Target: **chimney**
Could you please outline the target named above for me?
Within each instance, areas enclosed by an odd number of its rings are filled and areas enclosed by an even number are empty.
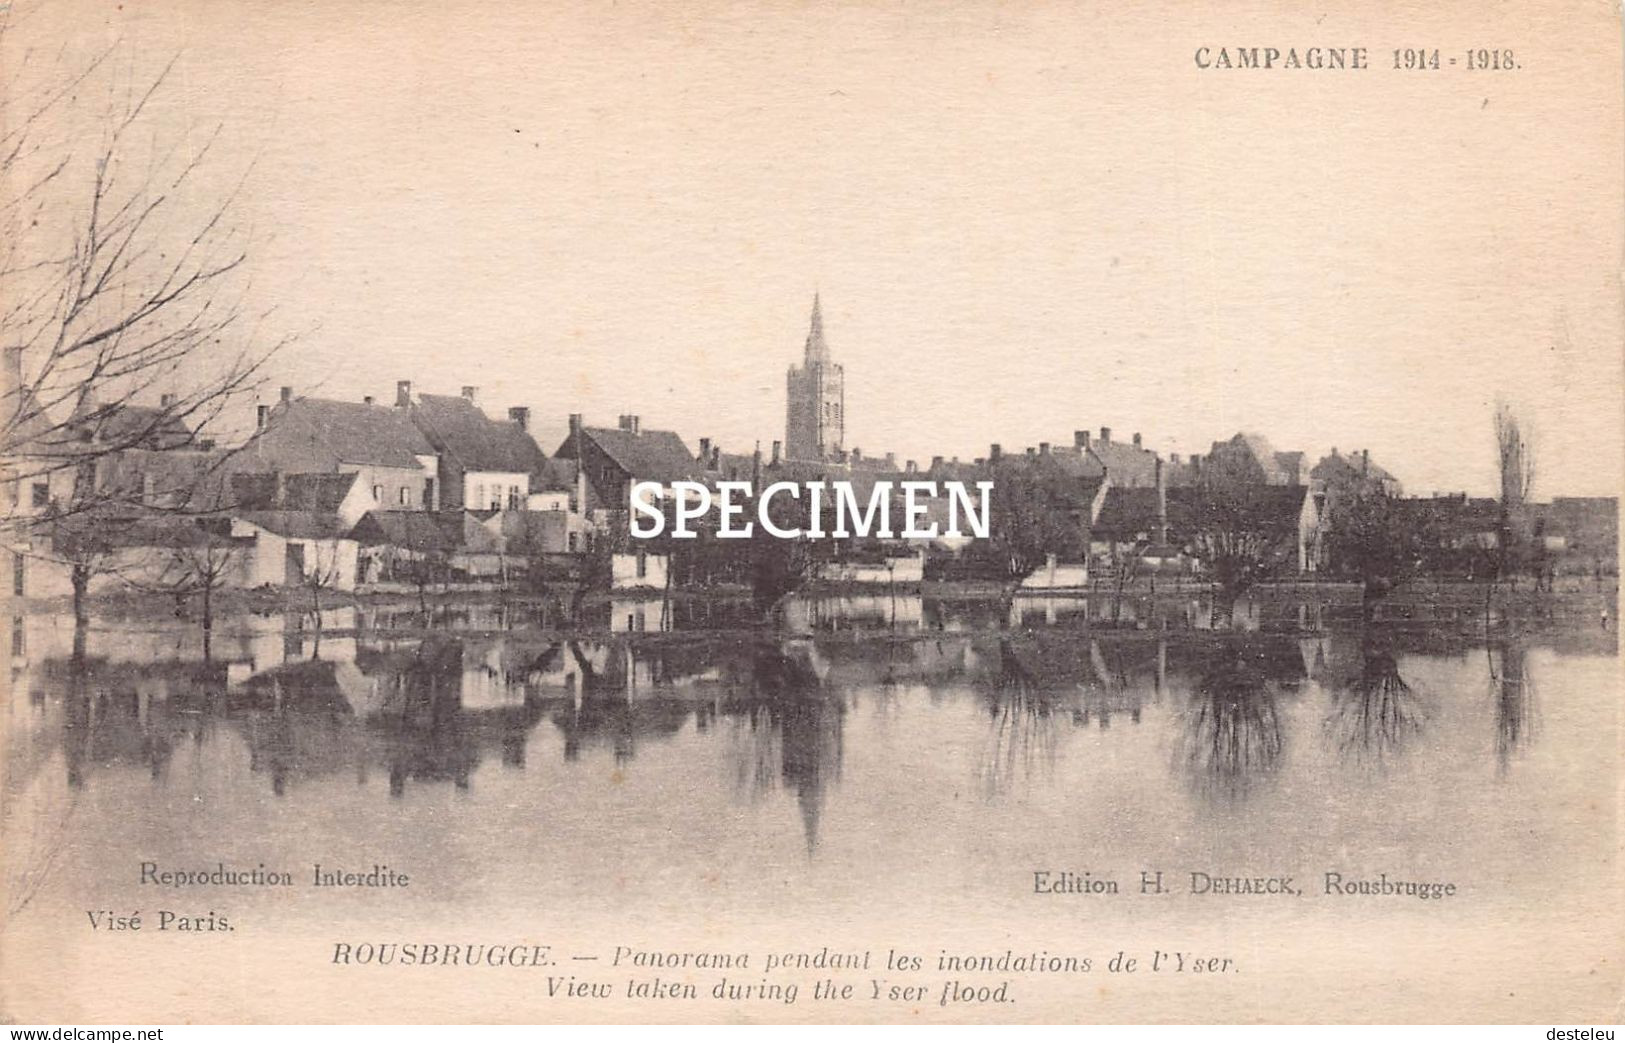
[[[1132,445],[1136,448],[1142,448],[1142,438],[1141,433],[1135,432],[1132,436]]]
[[[1074,430],[1074,448],[1081,449],[1089,448],[1091,437],[1089,430]]]
[[[720,446],[713,446],[710,451],[709,464],[710,469],[715,470],[721,470],[721,465],[720,457],[721,453]]]
[[[755,445],[753,452],[752,465],[752,484],[754,488],[760,488],[761,484],[763,460],[759,440]]]
[[[472,404],[476,401],[478,389],[477,386],[465,385],[461,389],[461,396]]]
[[[1181,465],[1181,456],[1178,452],[1170,454],[1171,463],[1176,466]]]
[[[397,380],[397,387],[396,406],[399,408],[408,408],[411,404],[412,384],[410,380]]]
[[[780,440],[773,440],[771,444],[771,464],[776,467],[780,464],[781,458],[782,444]]]
[[[918,469],[916,461],[910,459],[905,461],[905,465],[904,470],[906,474],[913,475],[917,473]]]
[[[708,437],[701,437],[698,442],[699,446],[699,451],[698,458],[702,467],[709,467],[711,454],[711,439]]]
[[[624,414],[619,416],[618,423],[620,429],[634,435],[639,433],[640,419],[638,415],[632,414]]]
[[[862,461],[861,448],[854,446],[850,452],[850,461],[854,466]]]
[[[1369,471],[1369,449],[1363,449],[1360,454],[1361,458],[1361,473],[1362,477],[1368,475]]]
[[[568,427],[569,433],[573,435],[580,431],[583,425],[583,414],[577,413],[572,413],[568,415]]]
[[[1051,443],[1044,441],[1039,443],[1039,455],[1047,457],[1051,454]]]
[[[887,452],[884,456],[885,463],[887,470],[896,471],[896,457],[895,452]]]
[[[1103,443],[1108,445],[1111,441],[1111,429],[1103,425],[1100,429],[1099,439]]]
[[[370,406],[375,404],[374,396],[370,395],[366,395],[363,399],[363,403]]]
[[[1030,446],[1025,448],[1025,455],[1029,461],[1036,458],[1037,452],[1035,448]]]
[[[293,390],[291,386],[282,386],[280,389],[280,401],[284,403],[290,402],[292,398]]]
[[[175,407],[176,399],[176,395],[172,393],[165,393],[160,396],[160,408],[164,410],[169,410]]]
[[[256,410],[256,430],[263,430],[266,426],[270,409],[269,405],[259,404]]]
[[[930,467],[933,472],[943,470],[944,464],[944,457],[940,455],[932,456]]]
[[[529,406],[513,406],[508,409],[508,417],[522,431],[528,433],[531,413]]]
[[[1159,456],[1155,461],[1154,476],[1156,493],[1157,527],[1157,539],[1159,544],[1166,544],[1168,540],[1168,527],[1166,478],[1163,462]]]
[[[999,462],[1002,456],[1001,446],[997,443],[992,443],[990,447],[988,459],[990,463],[995,463]]]

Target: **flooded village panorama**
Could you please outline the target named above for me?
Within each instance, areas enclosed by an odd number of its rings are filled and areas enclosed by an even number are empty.
[[[979,459],[900,460],[847,445],[844,382],[815,299],[800,361],[789,368],[784,434],[744,453],[621,415],[612,426],[571,414],[566,439],[547,451],[532,437],[530,405],[489,408],[474,385],[446,395],[401,378],[392,396],[340,402],[285,387],[254,404],[254,433],[239,445],[211,444],[187,390],[46,409],[21,351],[9,350],[8,552],[7,835],[27,841],[11,864],[11,911],[129,882],[131,865],[185,871],[199,849],[235,871],[306,872],[299,864],[480,879],[497,897],[544,885],[591,906],[610,853],[648,871],[616,892],[628,900],[694,891],[717,864],[769,868],[729,879],[736,900],[771,902],[788,880],[832,901],[896,901],[919,887],[957,893],[990,877],[1084,881],[1074,891],[1115,893],[1132,874],[1101,859],[1099,841],[1172,866],[1270,866],[1455,880],[1466,864],[1520,902],[1552,881],[1530,844],[1603,844],[1573,817],[1555,816],[1577,757],[1606,756],[1617,640],[1617,501],[1531,494],[1531,449],[1514,410],[1502,407],[1483,445],[1499,455],[1500,497],[1414,496],[1367,450],[1276,449],[1263,434],[1239,431],[1185,458],[1103,426],[1030,447],[991,446]],[[730,539],[628,539],[627,492],[635,482],[850,482],[854,488],[931,479],[994,482],[987,539]],[[1348,850],[1399,851],[1380,864],[1303,865],[1333,827]],[[546,855],[473,843],[527,829],[532,814],[550,823]],[[505,899],[459,892],[456,909]],[[876,877],[860,895],[845,873]]]

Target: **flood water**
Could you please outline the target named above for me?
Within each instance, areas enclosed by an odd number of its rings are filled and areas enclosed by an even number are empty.
[[[319,633],[296,613],[217,620],[207,659],[195,620],[94,622],[76,658],[71,620],[35,615],[13,619],[5,759],[6,836],[29,848],[7,852],[12,915],[81,917],[85,907],[158,902],[139,869],[265,868],[292,873],[301,886],[186,897],[255,930],[335,916],[409,915],[427,924],[534,914],[615,923],[647,913],[695,923],[765,924],[817,910],[844,925],[907,908],[1044,925],[1055,916],[1034,894],[1034,870],[1072,870],[1138,893],[1142,870],[1162,870],[1183,889],[1191,874],[1294,874],[1329,922],[1426,916],[1424,901],[1365,903],[1321,897],[1322,873],[1452,882],[1484,917],[1536,911],[1553,889],[1613,879],[1612,796],[1597,789],[1617,759],[1617,637],[1595,624],[1507,627],[1363,625],[1296,606],[1251,611],[1252,627],[1204,630],[1209,613],[1178,604],[1139,615],[1057,599],[1016,606],[1012,628],[995,605],[883,597],[802,602],[788,636],[728,630],[725,612],[627,602],[610,606],[606,628],[567,634],[542,629],[534,616],[488,606],[441,610],[429,626],[411,610],[335,610]],[[314,863],[362,872],[380,864],[412,876],[408,889],[332,896],[305,886]],[[1216,901],[1181,905],[1181,922],[1289,921],[1304,908]],[[1079,899],[1064,916],[1102,924],[1134,922],[1134,902]]]

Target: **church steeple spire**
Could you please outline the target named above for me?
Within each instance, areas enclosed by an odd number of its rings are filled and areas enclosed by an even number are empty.
[[[828,349],[824,339],[820,297],[816,290],[810,320],[810,325],[805,347],[805,361],[810,362],[824,362],[828,360]]]

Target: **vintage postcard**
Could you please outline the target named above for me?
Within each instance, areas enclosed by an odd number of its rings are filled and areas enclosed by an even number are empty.
[[[1621,1004],[1621,681],[1618,624],[1625,192],[1620,9],[1596,0],[1420,3],[698,0],[680,4],[12,0],[0,7],[0,323],[4,541],[0,1018],[13,1023],[1612,1022]]]

